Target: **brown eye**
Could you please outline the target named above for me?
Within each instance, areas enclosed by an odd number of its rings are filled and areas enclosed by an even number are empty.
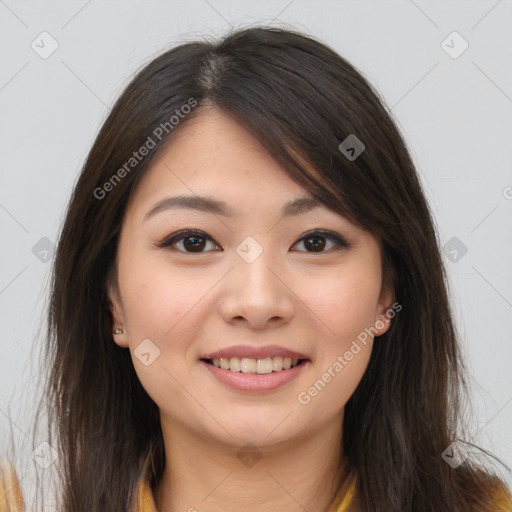
[[[193,237],[186,237],[181,239],[183,242],[183,246],[187,251],[196,252],[202,252],[206,244],[204,237],[191,236]]]
[[[307,251],[298,251],[301,252],[311,252],[316,253],[327,252],[331,249],[338,249],[351,246],[343,237],[334,233],[321,231],[315,231],[303,236],[296,244],[303,243]],[[327,244],[326,240],[332,243],[328,250],[324,250]]]
[[[203,250],[207,247],[208,242],[212,243],[214,247],[218,247],[211,237],[200,231],[185,230],[174,234],[156,245],[161,248],[167,248],[170,250],[177,250],[178,252],[191,253],[196,253],[211,252]]]
[[[203,232],[194,230],[183,230],[168,237],[161,242],[157,244],[158,247],[189,254],[198,253],[196,254],[211,252],[211,250],[206,250],[209,243],[212,244],[214,250],[219,248],[212,238]],[[343,248],[347,248],[351,246],[342,236],[335,233],[323,231],[315,231],[307,234],[300,239],[296,244],[303,243],[306,251],[300,250],[297,252],[320,253],[324,253]]]

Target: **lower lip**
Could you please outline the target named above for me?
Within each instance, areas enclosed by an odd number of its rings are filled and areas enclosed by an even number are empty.
[[[250,392],[261,392],[272,391],[285,385],[299,376],[303,369],[310,361],[305,361],[293,368],[277,372],[273,372],[269,374],[248,374],[240,372],[235,372],[219,368],[204,361],[200,361],[219,381],[234,389]]]

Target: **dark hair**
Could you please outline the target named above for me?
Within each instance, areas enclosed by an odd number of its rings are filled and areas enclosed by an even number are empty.
[[[463,431],[463,400],[467,387],[447,292],[446,278],[434,224],[410,155],[390,113],[375,90],[353,65],[321,42],[292,30],[253,27],[233,31],[219,41],[186,42],[161,54],[139,71],[123,92],[99,132],[74,189],[60,237],[54,262],[46,350],[50,368],[48,384],[50,443],[58,449],[62,471],[62,512],[103,512],[127,510],[132,503],[137,483],[149,467],[152,486],[159,480],[166,463],[158,408],[143,388],[135,372],[129,352],[112,342],[112,322],[106,286],[115,282],[117,244],[128,201],[148,167],[172,136],[205,108],[214,107],[231,116],[259,140],[291,178],[329,208],[345,216],[377,237],[382,246],[384,279],[393,286],[396,301],[404,307],[387,332],[374,345],[367,370],[345,409],[342,446],[350,468],[358,477],[358,494],[363,511],[492,511],[494,494],[507,491],[499,476],[469,459],[454,470],[440,455]],[[338,146],[351,134],[364,143],[365,150],[353,161]],[[136,150],[146,144],[150,135],[155,145],[148,156],[129,169],[125,166]],[[171,115],[178,116],[185,104],[196,106],[172,128]]]

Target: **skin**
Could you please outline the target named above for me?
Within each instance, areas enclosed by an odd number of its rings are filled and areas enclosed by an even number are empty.
[[[129,348],[139,380],[160,409],[166,456],[166,469],[154,495],[159,512],[189,511],[214,512],[275,510],[325,512],[345,471],[341,444],[344,407],[362,377],[371,355],[372,337],[340,372],[307,404],[299,403],[298,394],[307,390],[346,351],[361,332],[382,320],[376,336],[389,329],[389,318],[381,316],[393,305],[393,293],[382,286],[380,246],[377,239],[324,206],[287,219],[280,216],[283,203],[310,194],[289,178],[256,139],[225,113],[210,108],[202,111],[173,136],[172,142],[150,167],[128,205],[118,246],[117,277],[118,289],[110,283],[109,294],[115,327],[124,330],[113,339],[120,347]],[[304,353],[311,360],[296,379],[272,392],[251,393],[230,389],[216,379],[199,360],[205,353],[240,344],[258,346],[277,345]],[[143,217],[159,199],[176,194],[207,195],[226,202],[237,214],[231,217],[184,209],[163,211],[144,221]],[[200,230],[209,236],[202,252],[191,252],[182,239],[166,249],[155,244],[184,228]],[[325,244],[324,252],[316,252],[301,239],[305,233],[322,228],[344,236],[353,246],[339,248],[326,238],[314,239]],[[264,249],[261,255],[250,264],[240,257],[235,248],[249,235]],[[143,339],[150,339],[161,353],[148,367],[133,354]],[[236,456],[248,442],[256,446],[261,459],[250,468]]]

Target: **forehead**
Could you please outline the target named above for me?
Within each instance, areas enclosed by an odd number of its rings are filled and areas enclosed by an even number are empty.
[[[234,213],[249,209],[259,211],[272,205],[281,210],[284,203],[299,198],[312,198],[308,191],[291,179],[261,144],[242,126],[225,113],[212,109],[208,109],[198,113],[170,138],[168,143],[155,161],[149,166],[134,195],[132,205],[135,210],[146,208],[138,213],[143,215],[147,213],[147,206],[172,195],[203,196],[210,196],[225,202]]]

